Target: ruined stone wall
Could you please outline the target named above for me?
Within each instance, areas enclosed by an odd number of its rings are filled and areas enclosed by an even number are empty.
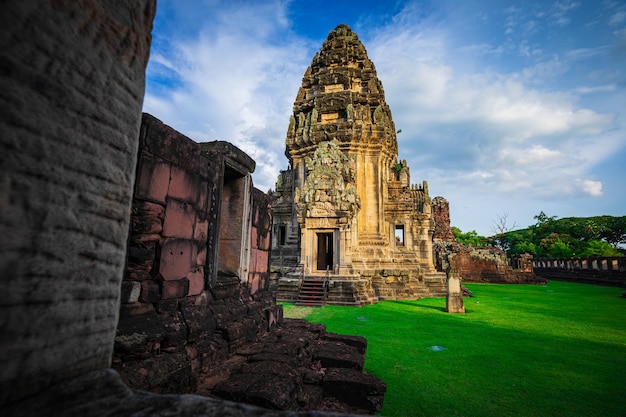
[[[545,283],[545,279],[535,275],[532,269],[513,269],[510,265],[505,252],[498,248],[492,247],[474,247],[450,241],[438,241],[434,245],[437,270],[444,271],[448,268],[458,269],[462,280],[466,282],[511,283]]]
[[[453,241],[455,240],[451,230],[450,219],[450,214],[449,203],[445,198],[438,196],[433,199],[431,204],[433,219],[435,224],[433,238],[434,241],[444,240],[449,241]]]
[[[142,123],[126,272],[122,288],[120,320],[115,341],[114,367],[131,387],[161,392],[190,392],[195,390],[198,374],[224,361],[240,346],[255,339],[281,317],[268,289],[268,267],[271,219],[268,196],[259,191],[245,188],[250,181],[249,174],[237,176],[231,171],[225,177],[228,155],[216,150],[204,154],[201,146],[153,117],[145,113]],[[251,263],[241,268],[239,262],[243,259]],[[247,276],[236,275],[241,270],[247,271]]]
[[[497,247],[473,247],[456,242],[451,230],[449,203],[444,197],[435,197],[432,202],[432,208],[435,225],[434,242],[433,247],[436,269],[440,271],[445,271],[449,268],[458,270],[463,281],[470,282],[513,283],[532,283],[545,282],[543,278],[538,277],[533,273],[532,266],[526,257],[521,257],[516,260],[516,269],[512,268],[505,252]]]
[[[155,5],[154,0],[124,1],[17,1],[3,1],[0,7],[0,108],[0,253],[0,368],[0,406],[31,396],[60,381],[109,366],[117,320],[119,289],[124,264],[138,132]]]

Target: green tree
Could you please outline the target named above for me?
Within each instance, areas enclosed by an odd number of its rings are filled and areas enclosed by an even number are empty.
[[[513,246],[512,251],[513,254],[522,254],[527,253],[532,255],[535,256],[538,254],[538,249],[536,245],[534,243],[530,242],[523,241],[523,242],[518,243]]]
[[[626,216],[616,217],[612,216],[578,217],[572,217],[559,219],[555,216],[549,216],[542,211],[538,215],[534,216],[536,223],[524,229],[511,230],[515,225],[508,227],[507,222],[507,214],[501,215],[495,223],[494,236],[487,238],[487,242],[506,250],[508,255],[528,253],[538,257],[577,256],[615,256],[626,255],[626,250],[619,245],[626,245]],[[457,239],[458,241],[475,239],[471,232]]]
[[[587,243],[586,248],[577,256],[620,256],[623,254],[609,243],[604,241],[596,240],[592,240]]]
[[[542,211],[537,215],[533,217],[533,218],[537,220],[537,222],[536,226],[545,226],[549,225],[556,220],[557,216],[548,216]]]
[[[600,231],[600,235],[599,237],[615,247],[621,244],[626,244],[626,216],[616,217],[608,216],[604,216],[609,218],[606,219],[606,227]]]
[[[550,245],[549,250],[549,257],[558,257],[556,258],[565,257],[570,257],[574,256],[574,252],[566,243],[559,239],[558,238],[555,242]]]
[[[487,244],[485,236],[481,236],[474,230],[464,233],[456,226],[452,226],[451,229],[454,237],[457,242],[471,246],[484,246]]]

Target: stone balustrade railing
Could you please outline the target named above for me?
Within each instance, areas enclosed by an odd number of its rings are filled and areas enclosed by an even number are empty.
[[[534,272],[538,275],[550,279],[582,282],[616,286],[626,286],[626,256],[616,256],[614,257],[590,257],[568,258],[537,258],[532,260]]]

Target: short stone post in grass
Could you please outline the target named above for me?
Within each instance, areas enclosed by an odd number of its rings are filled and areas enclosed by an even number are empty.
[[[446,282],[447,286],[446,299],[446,311],[449,313],[465,313],[463,297],[461,286],[460,270],[456,268],[447,268],[446,273],[447,277]]]

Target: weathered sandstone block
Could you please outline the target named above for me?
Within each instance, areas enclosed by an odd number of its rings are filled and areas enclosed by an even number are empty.
[[[176,166],[173,166],[171,170],[171,175],[169,184],[168,195],[169,197],[191,203],[195,203],[198,196],[199,182],[199,178]]]
[[[136,191],[136,196],[164,204],[168,192],[171,169],[171,164],[146,158],[141,161],[137,180]]]
[[[164,237],[187,239],[192,239],[194,234],[194,228],[196,216],[196,210],[191,204],[184,202],[168,198],[166,207],[162,233]]]
[[[165,280],[177,280],[186,277],[191,268],[194,251],[194,246],[192,242],[188,240],[172,239],[165,241],[161,250],[159,269],[160,276]]]

